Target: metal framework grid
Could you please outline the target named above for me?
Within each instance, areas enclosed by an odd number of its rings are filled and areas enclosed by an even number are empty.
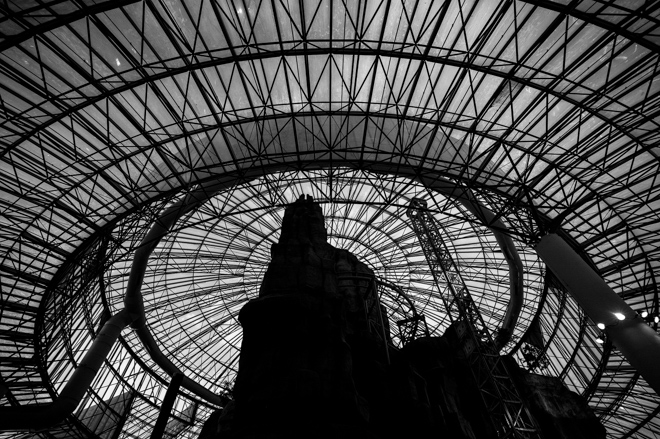
[[[492,335],[471,295],[458,267],[449,251],[443,235],[433,217],[428,211],[426,201],[414,197],[406,213],[418,238],[436,283],[441,290],[442,300],[453,325],[464,355],[470,366],[471,373],[480,392],[494,429],[499,437],[530,438],[540,438],[538,427],[519,393],[504,362],[502,362],[496,340]]]
[[[434,190],[441,178],[468,189],[504,223],[522,251],[545,230],[559,230],[633,308],[659,313],[658,284],[660,196],[658,148],[660,4],[656,1],[617,2],[606,0],[556,2],[547,0],[447,1],[284,2],[275,0],[248,2],[197,0],[82,1],[40,0],[25,2],[0,2],[0,373],[3,405],[49,402],[93,336],[97,317],[112,311],[132,252],[162,204],[204,181],[231,175],[238,190],[226,192],[227,206],[238,206],[251,196],[256,204],[232,218],[217,206],[200,209],[223,214],[225,231],[216,242],[228,250],[219,253],[192,246],[175,247],[175,237],[197,240],[210,220],[188,216],[154,259],[152,280],[167,270],[195,278],[191,283],[166,279],[152,285],[152,312],[181,330],[169,346],[193,354],[212,350],[209,344],[184,343],[195,318],[189,298],[201,297],[213,278],[251,292],[272,235],[271,225],[259,223],[259,215],[274,215],[299,191],[327,200],[326,211],[338,227],[337,243],[355,247],[360,255],[384,252],[372,261],[379,274],[396,284],[408,275],[413,291],[430,289],[428,295],[414,298],[433,329],[443,329],[443,315],[436,311],[441,300],[422,264],[421,250],[405,240],[411,232],[391,219],[410,196],[427,195],[436,219],[453,229],[462,270],[477,281],[503,285],[484,291],[478,307],[495,329],[505,297],[503,261],[491,255],[495,245],[477,219],[455,205],[452,216],[441,216],[447,204]],[[586,396],[613,438],[652,438],[660,432],[660,400],[612,346],[595,343],[597,332],[569,296],[553,283],[541,286],[545,274],[528,251],[524,259],[529,306],[525,323],[538,314],[552,373]],[[100,381],[100,400],[107,401],[136,385],[144,408],[133,412],[147,426],[162,389],[162,377],[129,333],[115,350],[112,366],[136,378],[125,388]],[[106,251],[105,274],[98,282],[70,284],[66,273],[93,268],[83,258],[112,234],[126,236],[115,254]],[[253,253],[254,271],[245,282],[238,272]],[[227,310],[236,309],[249,292],[226,297]],[[220,387],[229,375],[219,371],[215,377],[198,377]],[[227,346],[235,345],[229,317],[226,323]],[[219,369],[231,371],[230,347]],[[182,322],[171,317],[177,309],[187,311]],[[222,277],[215,272],[215,259],[222,261]],[[147,211],[144,222],[131,215]],[[176,296],[165,293],[176,284]]]

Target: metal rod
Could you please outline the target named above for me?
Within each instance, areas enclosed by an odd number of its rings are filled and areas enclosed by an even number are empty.
[[[126,422],[130,415],[133,403],[137,395],[137,391],[132,391],[130,395],[129,399],[124,409],[121,414],[121,416],[118,422],[110,439],[118,439],[120,435]]]
[[[184,377],[182,373],[175,372],[172,377],[161,406],[158,418],[155,425],[150,438],[153,439],[162,439],[177,395]]]
[[[383,340],[386,358],[388,366],[390,363],[390,359],[389,352],[388,343],[383,320],[381,304],[380,303],[380,298],[375,278],[372,278],[372,282],[371,284],[373,287],[376,300],[377,311],[379,318],[381,326]]]

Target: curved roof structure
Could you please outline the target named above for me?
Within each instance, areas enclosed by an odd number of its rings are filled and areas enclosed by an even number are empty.
[[[447,324],[430,271],[404,212],[413,196],[427,199],[487,323],[495,330],[501,325],[510,296],[509,267],[497,236],[508,236],[521,258],[525,297],[516,329],[506,349],[524,364],[523,337],[537,322],[543,336],[540,360],[526,365],[532,370],[560,377],[569,388],[585,396],[612,438],[651,438],[660,435],[660,398],[611,343],[598,344],[598,329],[548,273],[531,246],[548,231],[561,234],[633,309],[648,312],[657,331],[660,240],[660,106],[660,2],[591,0],[411,1],[149,0],[35,0],[0,4],[0,367],[2,407],[46,403],[56,397],[107,318],[121,309],[135,253],[163,212],[199,188],[214,187],[203,203],[183,213],[156,244],[146,266],[142,290],[148,327],[156,344],[187,377],[217,395],[231,390],[241,339],[236,313],[257,291],[286,205],[305,192],[322,203],[332,244],[354,252],[384,280],[400,287],[426,317],[431,332],[440,334]],[[109,437],[117,424],[123,437],[144,437],[153,427],[169,378],[133,331],[124,331],[80,406],[59,430],[68,437]],[[169,437],[194,437],[217,404],[183,388],[167,429]],[[454,196],[459,191],[494,214],[487,222]],[[392,298],[390,312],[405,312]],[[0,437],[30,437],[5,431]]]

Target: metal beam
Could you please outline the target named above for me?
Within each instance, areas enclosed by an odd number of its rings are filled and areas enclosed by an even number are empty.
[[[31,405],[15,407],[0,407],[0,431],[11,430],[21,430],[38,431],[47,429],[62,421],[74,411],[86,393],[92,382],[122,330],[128,326],[130,322],[129,314],[125,310],[116,314],[107,321],[95,339],[90,348],[57,398],[52,404],[42,405]]]
[[[486,226],[489,227],[501,249],[509,269],[510,293],[510,300],[498,336],[498,342],[502,348],[510,339],[518,321],[524,300],[524,268],[514,242],[506,233],[507,227],[494,213],[480,203],[471,193],[469,189],[440,178],[431,178],[420,175],[416,180],[428,187],[459,202]]]
[[[656,393],[660,395],[660,367],[657,362],[660,357],[660,335],[649,326],[599,275],[566,241],[557,234],[548,234],[542,238],[535,248],[538,254],[567,290],[575,299],[590,318],[596,323],[604,323],[605,333],[635,369],[636,368]],[[614,313],[619,313],[625,318],[621,321]]]
[[[0,52],[17,45],[35,36],[40,35],[88,16],[106,12],[110,10],[125,6],[142,1],[143,0],[109,0],[104,3],[94,5],[82,8],[68,14],[61,15],[53,19],[33,27],[31,27],[20,33],[8,38],[0,44]]]
[[[164,69],[159,73],[141,77],[136,80],[104,90],[99,94],[88,97],[81,102],[60,112],[24,133],[15,141],[0,151],[0,158],[38,132],[74,113],[99,101],[146,84],[211,67],[222,66],[228,64],[240,64],[241,62],[275,58],[318,55],[354,55],[380,57],[390,57],[397,59],[417,60],[468,69],[518,83],[540,91],[566,102],[613,127],[640,145],[647,145],[632,130],[617,122],[614,117],[608,117],[597,108],[592,108],[583,101],[569,96],[563,91],[559,91],[534,81],[535,78],[519,77],[511,78],[509,74],[494,68],[473,62],[467,62],[456,57],[444,56],[424,56],[418,53],[366,48],[336,48],[293,49],[252,52],[248,54],[240,54],[233,57],[212,58],[192,64],[185,63],[182,67]],[[415,118],[407,115],[395,114],[396,119],[414,120]],[[530,67],[525,67],[536,74],[548,75],[546,72],[536,71]],[[226,125],[234,125],[245,121],[241,119]],[[301,114],[300,113],[281,115],[285,118]],[[264,117],[259,115],[245,120],[260,119]],[[561,76],[555,76],[552,81],[562,80]],[[428,117],[427,122],[432,125],[434,119]],[[128,75],[132,70],[122,72],[122,75]],[[91,84],[82,84],[80,89]],[[649,150],[652,148],[648,145],[644,149]],[[385,116],[381,113],[375,114],[379,116]],[[197,54],[201,59],[203,54]],[[592,90],[594,96],[597,90]],[[364,115],[363,111],[357,115]],[[516,66],[512,61],[511,66]]]
[[[534,418],[513,382],[509,369],[502,361],[490,332],[482,317],[479,309],[473,300],[457,266],[449,251],[444,236],[434,218],[427,210],[427,203],[423,199],[413,198],[407,212],[412,227],[419,240],[438,288],[444,290],[442,299],[448,315],[467,361],[475,383],[478,387],[494,429],[499,437],[505,437],[525,439],[540,438],[539,429]]]
[[[576,8],[575,3],[566,5],[562,3],[548,0],[521,0],[524,2],[535,6],[554,11],[564,16],[570,16],[585,22],[607,30],[619,35],[656,53],[660,53],[660,46],[649,39],[645,38],[644,34],[638,34],[627,29],[616,23],[600,18],[597,13],[582,11]],[[650,14],[647,10],[640,14],[630,15],[625,16],[635,21],[644,14]],[[609,17],[615,14],[608,10],[603,15]],[[604,10],[608,5],[602,4]]]

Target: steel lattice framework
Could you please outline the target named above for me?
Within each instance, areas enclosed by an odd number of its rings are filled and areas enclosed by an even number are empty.
[[[658,275],[660,267],[660,81],[660,1],[650,0],[445,0],[290,1],[282,0],[5,0],[0,7],[0,406],[50,402],[58,393],[107,316],[118,311],[134,252],[162,211],[189,192],[217,180],[225,186],[208,202],[181,218],[153,252],[145,276],[144,297],[150,329],[159,345],[187,375],[218,394],[230,387],[241,339],[235,312],[256,292],[285,206],[304,192],[322,201],[333,245],[346,248],[367,262],[380,277],[402,288],[426,318],[431,335],[441,333],[450,323],[414,232],[401,220],[412,197],[429,199],[429,211],[448,234],[448,243],[487,327],[498,330],[508,299],[508,269],[494,232],[510,237],[521,257],[526,301],[509,352],[520,356],[522,337],[535,317],[545,340],[541,353],[550,362],[547,371],[587,398],[613,438],[652,438],[660,434],[660,399],[611,344],[597,344],[598,329],[547,273],[530,246],[547,230],[560,233],[632,308],[660,314]],[[168,379],[131,331],[124,332],[87,396],[60,436],[110,435],[95,420],[98,414],[121,420],[120,438],[148,436]],[[214,406],[188,391],[180,392],[169,435],[193,438]],[[467,191],[494,216],[485,220],[456,201],[455,192]]]
[[[472,297],[459,269],[450,252],[443,235],[434,218],[427,210],[427,203],[422,199],[414,198],[406,212],[428,262],[435,282],[441,290],[442,301],[456,333],[475,382],[479,389],[487,411],[498,437],[531,438],[539,438],[539,429],[518,391],[505,364],[501,359],[498,346]]]

